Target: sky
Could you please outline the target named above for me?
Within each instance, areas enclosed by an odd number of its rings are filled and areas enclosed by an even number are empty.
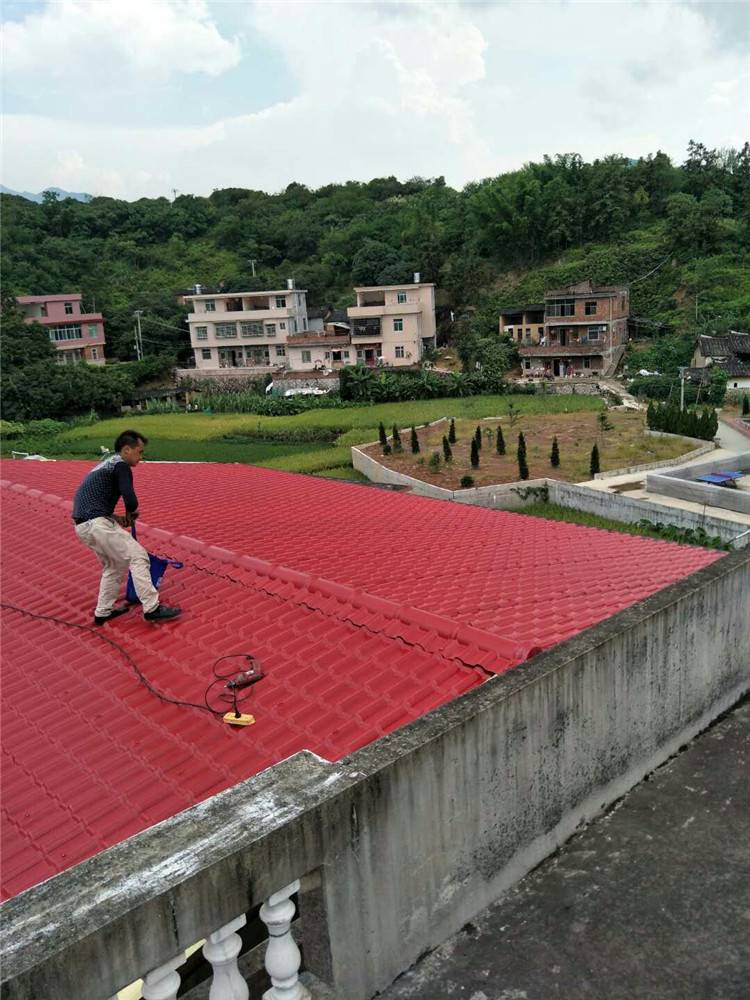
[[[548,154],[578,152],[587,160],[613,153],[634,157],[661,149],[681,163],[691,137],[710,146],[741,146],[750,135],[750,0],[711,2],[700,0],[449,0],[414,2],[375,0],[43,0],[3,0],[2,183],[15,190],[40,191],[50,186],[128,199],[193,194],[234,186],[277,192],[294,180],[314,188],[332,182],[394,175],[400,178],[444,176],[453,187],[510,170]]]

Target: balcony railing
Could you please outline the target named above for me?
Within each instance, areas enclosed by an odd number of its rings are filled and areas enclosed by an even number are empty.
[[[351,335],[355,337],[381,338],[381,325],[380,320],[366,320],[368,321],[352,322]]]

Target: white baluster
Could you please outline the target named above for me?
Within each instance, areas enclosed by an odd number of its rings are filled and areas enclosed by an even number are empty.
[[[184,951],[169,961],[146,974],[141,991],[143,1000],[176,1000],[177,993],[182,979],[176,969],[184,963],[186,959]]]
[[[249,1000],[249,989],[238,968],[237,959],[242,946],[242,940],[236,931],[246,924],[246,915],[241,915],[225,926],[210,934],[203,948],[203,954],[213,967],[213,977],[208,1000]]]
[[[270,896],[260,909],[260,918],[268,926],[269,940],[265,958],[265,965],[273,986],[263,994],[263,1000],[310,1000],[309,991],[300,983],[298,974],[301,962],[300,952],[290,932],[290,926],[294,915],[295,909],[290,897],[299,890],[300,882],[298,880]]]

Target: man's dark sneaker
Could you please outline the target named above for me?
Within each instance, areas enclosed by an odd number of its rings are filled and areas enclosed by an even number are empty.
[[[128,612],[130,608],[129,604],[121,607],[113,609],[109,614],[102,616],[94,615],[94,624],[100,626],[107,622]]]
[[[181,614],[181,608],[163,605],[159,605],[157,608],[149,612],[144,613],[144,619],[148,621],[155,621],[155,622],[171,620],[177,617]]]

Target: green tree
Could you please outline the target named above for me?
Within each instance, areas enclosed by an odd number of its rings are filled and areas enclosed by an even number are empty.
[[[403,453],[403,448],[399,431],[396,425],[394,423],[392,430],[393,451],[396,453]]]
[[[387,436],[385,428],[383,422],[381,421],[378,428],[379,440],[380,444],[384,447],[387,443]]]
[[[518,434],[517,456],[517,460],[519,472],[519,478],[526,481],[529,477],[529,470],[527,462],[527,455],[525,439],[522,432]]]
[[[745,416],[750,414],[750,398],[747,394],[743,394],[742,401],[742,415]]]
[[[451,444],[455,444],[457,440],[456,434],[455,423],[455,419],[452,418],[450,422],[448,437],[448,439]]]
[[[452,459],[452,452],[450,444],[448,440],[447,436],[444,435],[442,439],[443,456],[446,463],[450,462]]]
[[[498,455],[504,455],[506,452],[506,448],[503,434],[502,427],[498,424],[496,432],[496,451]]]
[[[471,455],[470,459],[472,468],[477,469],[480,463],[479,451],[479,447],[477,443],[476,437],[473,437],[471,444]]]
[[[420,451],[420,445],[418,436],[416,430],[413,425],[411,428],[411,452],[414,454],[418,454]]]
[[[600,471],[600,463],[598,445],[595,443],[592,448],[590,460],[590,478],[593,479]]]
[[[474,436],[474,440],[477,446],[477,449],[481,450],[482,444],[482,437],[481,430],[480,426],[477,426],[475,432]]]
[[[553,437],[552,447],[550,455],[550,463],[553,468],[558,468],[560,464],[560,457],[559,452],[558,441],[556,436]]]

